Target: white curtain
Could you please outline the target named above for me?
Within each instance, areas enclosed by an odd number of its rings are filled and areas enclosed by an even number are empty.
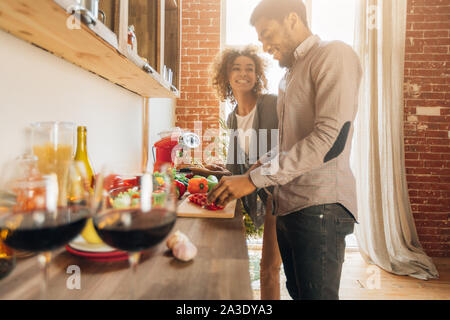
[[[359,225],[356,225],[355,232],[362,256],[369,263],[375,264],[387,271],[400,275],[407,275],[421,279],[438,278],[438,273],[432,261],[424,252],[419,242],[410,205],[404,167],[403,122],[403,98],[404,64],[407,0],[358,0],[355,30],[355,48],[360,57],[364,73],[361,85],[360,99],[353,143],[354,171],[357,183]]]

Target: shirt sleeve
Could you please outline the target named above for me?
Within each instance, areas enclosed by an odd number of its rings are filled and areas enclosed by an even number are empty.
[[[265,164],[270,162],[278,153],[278,145],[276,146],[265,154],[263,155],[258,159],[261,164]]]
[[[278,152],[272,159],[250,173],[251,181],[259,188],[275,185],[284,185],[297,177],[320,167],[325,163],[337,157],[343,149],[346,143],[352,143],[346,140],[350,127],[356,115],[359,87],[362,72],[358,57],[351,47],[341,43],[337,42],[331,44],[315,58],[311,65],[310,74],[314,89],[316,94],[314,103],[315,115],[314,128],[310,134],[293,145],[290,150]]]

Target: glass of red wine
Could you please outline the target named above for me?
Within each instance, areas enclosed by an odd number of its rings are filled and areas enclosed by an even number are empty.
[[[40,299],[47,298],[48,272],[52,251],[64,246],[81,232],[91,211],[90,207],[92,196],[89,185],[89,181],[83,163],[71,161],[58,163],[58,168],[51,172],[42,172],[39,167],[37,158],[33,156],[25,156],[17,159],[13,162],[7,164],[0,178],[0,225],[2,242],[14,250],[36,253],[43,277],[41,284]]]
[[[176,221],[176,193],[173,181],[173,170],[169,165],[165,165],[157,172],[132,173],[123,171],[114,166],[106,166],[97,177],[95,189],[95,199],[98,204],[97,208],[98,212],[93,219],[95,229],[102,240],[111,247],[128,252],[131,271],[130,292],[130,299],[134,299],[137,295],[137,266],[141,256],[141,252],[154,247],[163,241],[172,229]]]

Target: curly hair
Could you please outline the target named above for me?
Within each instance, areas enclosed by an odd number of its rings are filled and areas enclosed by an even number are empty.
[[[233,62],[240,56],[245,56],[253,60],[255,64],[256,82],[253,92],[258,96],[267,90],[267,79],[265,75],[267,63],[262,57],[258,55],[258,48],[254,46],[246,46],[245,48],[241,49],[228,48],[222,51],[216,58],[211,66],[212,81],[212,85],[221,101],[228,99],[234,104],[236,103],[234,95],[228,79]]]

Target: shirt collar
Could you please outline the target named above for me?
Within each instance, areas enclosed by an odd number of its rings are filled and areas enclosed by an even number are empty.
[[[307,38],[295,49],[294,54],[295,59],[303,58],[312,48],[313,46],[321,40],[319,36],[316,35],[312,35]]]

